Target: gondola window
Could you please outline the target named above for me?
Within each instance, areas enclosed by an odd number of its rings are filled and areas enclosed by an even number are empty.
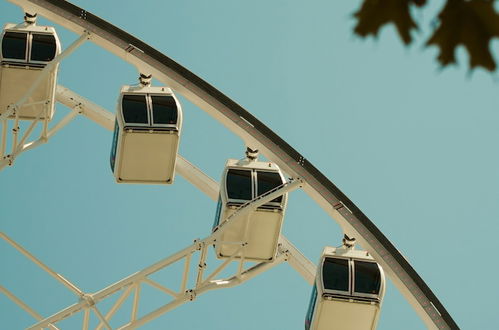
[[[2,55],[4,59],[9,59],[24,60],[26,59],[27,35],[26,33],[10,32],[6,32],[3,38],[2,43]]]
[[[124,95],[122,101],[123,116],[126,124],[148,124],[148,113],[146,99],[145,95]]]
[[[279,173],[271,172],[267,172],[257,171],[257,177],[258,195],[261,195],[281,185],[282,185],[282,181],[281,177]],[[282,196],[280,196],[270,202],[281,203],[282,201]]]
[[[54,35],[38,34],[32,34],[31,58],[32,61],[42,61],[46,62],[50,61],[55,58],[56,50],[56,41]]]
[[[170,96],[151,96],[153,109],[153,124],[177,124],[177,106],[174,97]]]
[[[325,258],[323,266],[323,279],[324,289],[327,290],[341,291],[349,293],[349,263],[348,259],[330,258]]]
[[[354,260],[355,278],[355,285],[354,292],[358,293],[369,294],[379,294],[381,283],[381,275],[377,263]]]
[[[229,199],[244,200],[252,200],[252,192],[251,185],[252,187],[251,175],[251,171],[245,170],[229,169],[226,180],[228,197]]]

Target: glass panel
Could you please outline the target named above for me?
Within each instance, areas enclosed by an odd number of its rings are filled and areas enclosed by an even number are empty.
[[[258,195],[261,195],[279,186],[283,183],[282,179],[279,173],[273,172],[269,172],[257,171],[257,179]],[[270,202],[275,202],[279,203],[282,202],[282,196],[280,196]]]
[[[354,292],[358,293],[373,294],[379,294],[381,283],[381,276],[378,265],[373,262],[366,262],[354,260],[355,280],[355,285]]]
[[[217,204],[216,213],[214,223],[212,227],[212,230],[219,225],[220,221],[221,212],[222,206],[221,196],[219,196]]]
[[[349,292],[349,270],[348,259],[326,258],[323,264],[322,274],[323,278],[324,289],[329,290],[344,291]]]
[[[317,297],[317,288],[315,284],[314,284],[310,300],[305,322],[305,328],[306,330],[310,329],[311,324],[314,313],[315,306]]]
[[[3,58],[26,60],[26,44],[27,34],[25,33],[10,32],[6,32],[3,38],[2,43],[2,54]]]
[[[153,124],[177,124],[177,105],[174,97],[170,96],[151,96],[152,100],[153,112]]]
[[[119,131],[119,128],[117,120],[115,120],[115,123],[113,137],[111,149],[110,159],[110,163],[112,171],[114,172],[115,163],[116,155],[117,144]]]
[[[229,169],[227,175],[226,181],[228,197],[229,199],[248,200],[252,200],[251,177],[251,171],[245,170]]]
[[[122,107],[124,120],[126,124],[148,124],[147,104],[145,95],[135,95],[132,94],[128,95],[123,95],[122,103]]]
[[[32,34],[31,55],[31,60],[36,61],[43,61],[48,62],[55,58],[56,50],[56,40],[53,35],[41,34]]]

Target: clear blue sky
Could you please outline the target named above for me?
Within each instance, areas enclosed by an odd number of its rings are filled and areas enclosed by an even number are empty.
[[[468,57],[462,49],[458,50],[459,66],[440,71],[435,61],[437,50],[422,48],[429,31],[421,30],[417,44],[404,49],[392,27],[383,29],[379,39],[363,41],[352,35],[352,15],[360,1],[240,1],[226,0],[202,1],[91,1],[73,2],[133,34],[190,69],[250,111],[302,153],[354,201],[387,236],[418,271],[463,329],[498,329],[496,280],[499,266],[487,255],[495,250],[499,213],[499,104],[497,78],[479,70],[470,75],[464,64]],[[94,292],[190,244],[193,239],[209,235],[216,205],[178,175],[174,186],[116,185],[108,161],[112,134],[82,116],[56,135],[48,144],[21,155],[13,167],[0,171],[0,229],[88,293]],[[289,265],[283,264],[239,287],[211,292],[157,319],[144,329],[257,329],[261,330],[302,329],[311,288]],[[59,82],[114,112],[120,85],[136,83],[137,73],[133,67],[91,44],[86,44],[60,66]],[[184,124],[180,153],[218,181],[226,158],[242,158],[244,147],[241,140],[183,98]],[[69,291],[33,266],[4,242],[0,242],[0,284],[11,290],[45,317],[76,301]],[[340,228],[301,191],[291,195],[283,233],[315,263],[325,245],[340,245]],[[378,329],[425,329],[423,324],[390,282]],[[2,329],[22,329],[35,321],[4,297],[0,295],[0,319],[5,325]],[[22,11],[4,0],[0,4],[0,22],[21,22]],[[432,8],[415,14],[422,26],[429,26],[442,1],[435,1]],[[149,309],[161,304],[162,295],[144,291]],[[65,47],[77,36],[58,27]],[[73,329],[80,317],[61,323],[61,329]],[[57,119],[67,112],[67,108],[57,107]],[[499,43],[491,44],[497,52]]]

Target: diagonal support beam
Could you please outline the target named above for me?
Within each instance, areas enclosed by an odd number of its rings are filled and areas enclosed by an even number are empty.
[[[34,318],[37,320],[42,320],[43,318],[42,316],[35,311],[20,299],[11,292],[4,287],[0,285],[0,292],[4,293],[8,298],[14,302]],[[58,328],[52,324],[48,324],[48,327],[53,330],[59,330],[59,328]]]
[[[25,256],[37,265],[51,276],[70,290],[79,297],[83,296],[84,292],[75,285],[62,276],[51,269],[46,265],[34,256],[28,251],[5,234],[2,232],[0,232],[0,238],[4,239],[8,243]]]
[[[33,92],[35,91],[50,72],[64,59],[70,55],[80,46],[87,40],[90,38],[90,34],[86,31],[84,31],[77,40],[76,40],[67,48],[59,54],[42,69],[41,73],[22,97],[14,104],[9,105],[7,110],[4,114],[0,114],[0,120],[6,118],[19,108],[24,105]]]
[[[114,130],[115,115],[88,99],[78,94],[66,87],[58,85],[56,91],[56,97],[57,101],[72,109],[79,107],[81,114],[108,130]],[[180,155],[178,155],[176,169],[179,174],[214,201],[217,201],[219,194],[219,184],[197,167],[188,161]],[[312,284],[315,277],[316,266],[308,259],[295,247],[291,243],[285,236],[281,234],[279,241],[283,249],[287,250],[291,256],[288,260],[290,266],[298,272],[308,283]]]
[[[313,285],[315,281],[317,265],[313,263],[300,252],[282,233],[279,239],[280,249],[288,254],[287,261],[291,267],[297,271],[310,285]]]
[[[257,146],[259,150],[293,177],[300,177],[305,181],[304,191],[320,206],[347,232],[354,235],[363,246],[385,270],[396,286],[429,328],[436,329],[459,328],[452,317],[422,278],[390,241],[361,210],[322,173],[302,155],[245,109],[189,70],[147,44],[108,22],[75,5],[63,0],[8,0],[13,3],[37,13],[79,34],[86,30],[91,31],[94,36],[93,40],[96,44],[137,67],[139,71],[153,74],[160,81],[169,85],[244,140],[247,145]],[[345,206],[340,210],[336,206],[341,204]]]
[[[0,236],[56,279],[77,294],[80,300],[76,303],[33,325],[28,329],[39,329],[50,325],[83,310],[84,314],[83,328],[88,327],[88,319],[90,309],[94,310],[101,322],[100,326],[107,326],[106,322],[115,311],[105,316],[93,308],[98,302],[120,290],[125,289],[129,292],[134,288],[138,288],[141,282],[151,283],[147,276],[183,258],[190,260],[191,255],[199,250],[199,246],[205,246],[213,244],[214,240],[238,220],[244,218],[245,214],[283,194],[301,187],[301,180],[296,180],[286,183],[258,197],[244,205],[237,211],[212,235],[202,240],[197,240],[190,246],[106,288],[91,295],[86,294],[59,274],[54,272],[31,254],[4,234],[0,232]],[[136,321],[133,315],[130,323],[125,328],[145,323],[156,315],[162,314],[189,300],[193,300],[193,296],[215,289],[235,286],[284,261],[296,259],[291,265],[310,283],[315,274],[310,262],[286,239],[281,236],[277,259],[272,263],[265,263],[259,264],[245,271],[241,270],[238,274],[226,280],[212,280],[218,271],[225,267],[228,263],[222,263],[209,278],[203,281],[202,276],[198,279],[195,289],[174,296],[174,300],[160,310],[149,314]],[[73,113],[80,113],[97,122],[102,126],[108,129],[113,129],[114,116],[105,110],[65,88],[59,86],[57,95],[58,100],[70,107]],[[219,187],[216,182],[199,169],[178,155],[178,171],[190,182],[215,201],[218,197]],[[138,300],[137,291],[135,300]],[[115,305],[115,309],[121,306]]]
[[[211,281],[205,285],[188,292],[174,300],[137,320],[129,323],[119,328],[119,330],[123,330],[134,329],[141,326],[165,313],[170,311],[189,301],[191,301],[197,297],[211,290],[233,287],[239,285],[272,268],[283,262],[285,258],[285,254],[278,254],[278,255],[273,263],[260,263],[248,269],[241,274],[241,276],[234,276],[225,280],[221,280]]]
[[[302,181],[299,179],[287,182],[261,195],[246,203],[241,206],[233,213],[227,218],[227,220],[216,227],[216,231],[214,235],[217,237],[221,236],[222,233],[226,226],[231,225],[236,221],[243,219],[259,207],[271,201],[276,198],[281,196],[285,193],[290,192],[302,187]]]

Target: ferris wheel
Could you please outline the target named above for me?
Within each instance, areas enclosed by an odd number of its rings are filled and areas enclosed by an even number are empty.
[[[1,233],[3,239],[74,294],[76,302],[49,316],[42,316],[5,287],[0,286],[1,292],[36,320],[28,329],[59,328],[57,323],[82,313],[81,328],[88,329],[91,325],[91,317],[98,321],[96,328],[115,328],[112,322],[130,299],[131,308],[119,329],[137,328],[210,291],[237,286],[286,261],[311,287],[312,298],[304,315],[306,329],[375,329],[382,309],[386,275],[430,329],[457,329],[457,325],[435,295],[405,258],[359,208],[326,177],[295,149],[242,107],[190,71],[142,41],[93,14],[66,1],[54,0],[9,0],[25,11],[24,23],[6,25],[2,33],[2,66],[0,70],[0,120],[2,124],[2,138],[0,146],[0,171],[14,165],[19,155],[50,141],[53,136],[80,115],[113,132],[110,161],[111,169],[117,183],[175,185],[175,175],[181,176],[216,203],[215,220],[211,233],[177,252],[102,289],[89,293],[59,274],[5,234]],[[123,85],[118,100],[116,115],[57,82],[59,64],[82,45],[89,42],[93,43],[136,67],[139,81],[136,85]],[[196,105],[242,139],[247,148],[240,158],[228,157],[220,184],[178,153],[184,119],[180,95]],[[337,237],[338,248],[326,247],[317,265],[306,258],[281,232],[290,196],[295,190],[302,190],[333,219],[340,225],[345,237]],[[141,290],[146,286],[162,293],[168,298],[162,306],[145,313],[138,313],[142,302]],[[55,28],[36,24],[39,15],[76,33],[79,37],[63,50]],[[178,287],[170,287],[157,280],[153,275],[180,263],[184,263],[177,272]],[[66,115],[56,119],[54,115],[56,101],[72,110]],[[99,306],[112,297],[114,303],[104,313]],[[156,78],[162,85],[157,87],[151,79]],[[358,243],[364,250],[355,249]]]

